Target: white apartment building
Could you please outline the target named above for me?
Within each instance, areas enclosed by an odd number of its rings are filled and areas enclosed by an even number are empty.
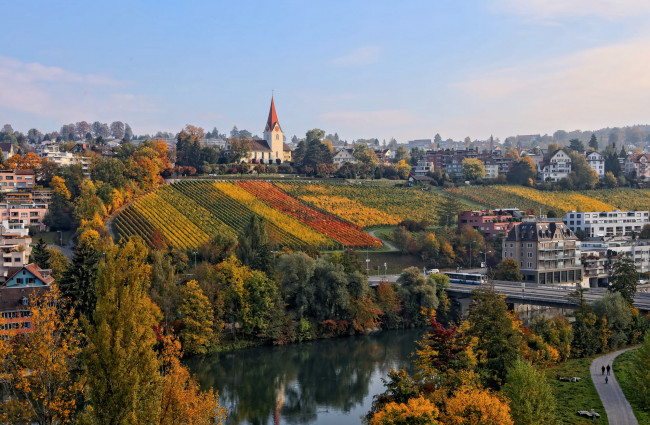
[[[593,151],[586,154],[586,160],[588,164],[597,174],[599,179],[603,179],[605,175],[605,159],[599,152]]]
[[[413,171],[414,175],[418,176],[422,176],[428,174],[426,173],[434,171],[434,163],[425,159],[419,159],[416,166],[415,166]]]
[[[29,258],[32,249],[30,245],[32,240],[28,235],[28,229],[23,223],[11,223],[7,220],[3,220],[0,226],[0,253],[2,256],[2,261],[0,261],[0,281],[5,281],[10,267],[21,267],[29,262]]]
[[[90,166],[90,161],[86,158],[78,154],[74,154],[70,152],[60,152],[58,144],[52,144],[44,147],[41,153],[41,157],[45,158],[55,163],[60,166],[80,165],[84,174],[88,179],[90,176],[89,168]]]
[[[630,235],[632,232],[639,233],[645,224],[650,223],[649,215],[649,211],[621,211],[616,210],[609,212],[582,212],[570,211],[564,215],[563,220],[566,225],[574,232],[579,230],[584,231],[589,238],[601,238],[605,237]]]
[[[562,150],[558,150],[554,153],[553,153],[547,162],[542,163],[539,172],[539,179],[544,182],[557,182],[562,179],[568,177],[571,171],[571,158]]]
[[[496,162],[486,161],[484,165],[485,173],[484,179],[493,179],[498,177],[499,173],[499,166]]]

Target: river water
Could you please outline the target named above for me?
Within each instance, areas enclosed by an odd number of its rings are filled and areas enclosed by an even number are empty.
[[[333,339],[278,347],[262,347],[190,359],[187,364],[205,388],[212,387],[219,391],[221,404],[228,409],[228,425],[300,424],[329,425],[349,425],[361,423],[361,417],[370,410],[373,395],[385,391],[381,379],[386,377],[391,368],[405,368],[410,371],[412,367],[412,355],[416,347],[415,341],[423,335],[424,329],[399,331],[387,331],[371,335]]]

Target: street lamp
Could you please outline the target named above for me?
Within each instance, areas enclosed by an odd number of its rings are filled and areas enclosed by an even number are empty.
[[[366,270],[368,276],[369,274],[369,263],[370,263],[368,251],[368,246],[365,248],[367,248],[366,250],[367,254],[366,263]]]
[[[60,246],[63,246],[63,244],[62,231],[60,230],[58,231],[60,235]]]
[[[196,268],[197,263],[197,259],[196,258],[197,252],[195,251],[193,251],[194,257],[194,267]]]
[[[385,277],[387,277],[387,264],[385,261],[384,265],[385,273]]]

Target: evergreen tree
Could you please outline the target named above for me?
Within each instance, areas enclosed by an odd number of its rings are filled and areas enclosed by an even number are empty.
[[[503,392],[509,401],[511,415],[515,423],[519,425],[535,425],[540,424],[549,425],[556,424],[555,413],[556,409],[555,400],[551,387],[543,373],[538,372],[530,362],[519,358],[508,371],[507,383],[503,388]]]
[[[101,255],[97,248],[98,244],[97,240],[80,238],[80,242],[75,248],[72,261],[64,273],[60,283],[60,287],[62,294],[70,300],[75,310],[75,314],[80,317],[92,318],[97,298],[96,297],[95,281],[98,273]]]
[[[599,147],[597,138],[595,134],[596,133],[592,133],[589,143],[589,147],[596,151],[598,151]]]
[[[522,335],[509,312],[503,297],[495,292],[493,288],[485,286],[473,291],[474,300],[469,310],[467,322],[469,326],[467,331],[468,335],[476,338],[476,344],[473,351],[477,353],[477,370],[485,385],[496,390],[505,382],[507,371],[514,363],[518,356],[522,341]]]
[[[85,352],[88,403],[85,414],[89,423],[121,425],[158,424],[160,415],[161,386],[160,363],[154,350],[156,339],[154,328],[158,322],[154,313],[157,309],[146,295],[150,277],[149,266],[145,263],[147,248],[140,239],[131,239],[122,245],[113,247],[107,252],[105,265],[101,269],[96,281],[97,305],[94,314],[94,325],[86,324],[86,331],[88,343]]]
[[[239,237],[237,256],[243,264],[260,271],[267,272],[271,271],[273,258],[269,243],[266,227],[266,222],[264,218],[257,214],[252,214],[248,224],[243,230]]]
[[[33,248],[29,259],[30,263],[35,263],[40,267],[44,269],[50,269],[50,254],[47,248],[47,245],[42,237],[41,237],[38,242]]]
[[[456,225],[457,219],[457,214],[461,211],[463,207],[459,200],[455,196],[451,195],[447,195],[441,203],[438,212],[438,224],[442,227],[451,227]]]
[[[612,292],[617,292],[621,294],[626,302],[631,306],[633,304],[638,278],[638,273],[636,270],[635,264],[629,256],[624,256],[615,263],[611,275],[608,289]]]

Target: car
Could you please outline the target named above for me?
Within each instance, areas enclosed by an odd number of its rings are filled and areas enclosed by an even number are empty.
[[[425,275],[436,274],[441,272],[439,271],[441,270],[433,268],[435,269],[429,269],[425,271]]]

